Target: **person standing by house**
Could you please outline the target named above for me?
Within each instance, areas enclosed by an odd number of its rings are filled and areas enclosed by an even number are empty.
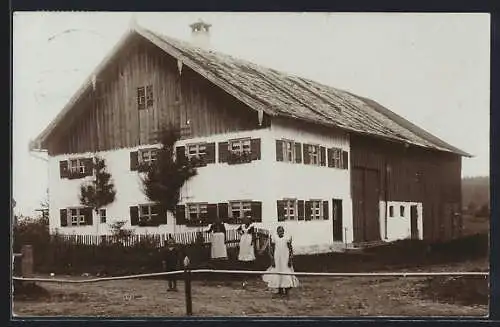
[[[165,243],[165,248],[164,255],[162,263],[163,269],[165,271],[174,271],[179,269],[180,257],[180,253],[178,247],[173,238],[170,235],[168,239]],[[168,285],[168,291],[177,291],[177,280],[176,275],[167,275]]]
[[[223,260],[227,259],[227,250],[225,242],[226,233],[226,229],[224,223],[218,218],[213,224],[211,224],[208,230],[209,233],[212,233],[211,242],[211,259]]]
[[[255,255],[254,242],[255,239],[254,234],[255,230],[250,217],[246,216],[244,219],[242,225],[238,227],[237,231],[241,234],[239,245],[239,249],[238,260],[244,264],[244,268],[250,270],[252,264],[256,259]],[[243,287],[244,289],[247,283],[245,280],[243,283]]]
[[[276,235],[273,236],[270,243],[272,259],[272,266],[266,271],[271,272],[277,272],[284,273],[293,272],[293,249],[291,236],[286,236],[285,231],[283,226],[277,226]],[[277,296],[288,296],[289,290],[293,287],[299,287],[299,282],[295,275],[264,274],[263,279],[271,289],[277,289]]]

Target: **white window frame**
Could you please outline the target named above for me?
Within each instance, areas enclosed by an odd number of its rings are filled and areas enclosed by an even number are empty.
[[[333,148],[332,151],[332,163],[334,168],[341,168],[342,166],[342,150],[339,148]]]
[[[201,143],[196,143],[186,144],[185,151],[186,151],[186,155],[188,159],[196,158],[200,159],[204,157],[206,154],[207,145],[206,141]],[[194,150],[193,154],[190,150]]]
[[[283,145],[282,149],[283,159],[284,162],[289,162],[294,163],[296,160],[296,154],[295,141],[292,140],[282,139]],[[289,146],[290,148],[287,147]]]
[[[309,164],[319,166],[320,164],[320,146],[318,145],[313,145],[309,144],[306,146],[308,146],[307,150],[309,155]]]
[[[310,214],[311,220],[322,220],[323,218],[323,204],[322,206],[323,201],[318,199],[313,199],[309,200],[311,208],[310,206],[311,213],[310,211]]]
[[[208,202],[193,202],[189,203],[186,203],[186,217],[185,217],[187,221],[200,220],[202,220],[202,215],[205,214],[205,216],[208,212]],[[196,214],[196,218],[192,217],[191,218],[191,214]]]
[[[86,168],[84,164],[83,165],[83,160],[80,158],[75,158],[73,159],[68,159],[68,163],[69,171],[71,174],[86,174]]]
[[[156,161],[157,159],[157,155],[158,149],[154,148],[151,148],[147,149],[141,149],[137,152],[139,152],[139,163],[145,165],[150,165]]]
[[[139,221],[153,221],[153,219],[159,215],[159,212],[155,213],[152,212],[153,206],[157,205],[154,203],[148,203],[146,204],[140,204],[138,209],[139,213]],[[143,213],[143,208],[148,208],[148,212],[147,213]]]
[[[251,153],[251,138],[242,138],[240,139],[229,140],[228,143],[228,148],[229,152],[236,154],[241,155],[245,152],[249,154]]]
[[[234,219],[240,219],[245,218],[247,213],[252,213],[251,200],[236,200],[232,201],[229,201],[228,209],[229,211],[229,217],[233,218]],[[234,212],[238,212],[238,217],[235,217]]]
[[[100,223],[104,223],[108,222],[107,221],[107,210],[105,208],[101,208],[100,210],[99,208],[99,219]],[[103,222],[103,218],[104,218],[104,222]]]
[[[67,208],[69,219],[70,217],[68,224],[69,225],[73,227],[80,226],[86,226],[85,215],[81,212],[84,207],[69,207],[71,208]],[[76,210],[76,214],[73,214],[73,210]]]
[[[284,200],[283,198],[284,206],[283,204],[284,216],[284,220],[293,221],[298,220],[298,200],[294,198],[285,198]]]

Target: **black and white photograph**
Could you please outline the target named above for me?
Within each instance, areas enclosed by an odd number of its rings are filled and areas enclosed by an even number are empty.
[[[190,317],[489,317],[490,161],[490,15],[486,13],[174,12],[25,11],[12,13],[12,122],[11,313],[16,320],[37,317],[83,318]]]

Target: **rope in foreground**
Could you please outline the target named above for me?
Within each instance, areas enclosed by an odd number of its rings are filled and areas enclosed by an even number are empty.
[[[258,271],[234,270],[202,269],[188,270],[191,274],[217,273],[226,274],[264,275],[285,275],[306,276],[329,277],[428,277],[445,276],[449,277],[466,276],[488,277],[490,272],[383,272],[361,273],[339,273],[317,272],[280,272]],[[75,280],[48,278],[35,278],[13,277],[13,280],[37,282],[66,283],[90,283],[107,281],[155,277],[163,276],[184,274],[186,270],[178,270],[176,271],[141,274],[111,277],[107,277]]]

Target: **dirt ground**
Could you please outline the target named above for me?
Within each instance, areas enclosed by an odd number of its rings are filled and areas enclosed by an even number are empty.
[[[488,304],[466,304],[462,302],[439,297],[439,292],[431,294],[424,291],[429,284],[436,285],[436,281],[430,281],[425,278],[344,278],[300,277],[300,288],[292,290],[288,299],[274,298],[260,278],[249,279],[244,289],[241,281],[194,280],[192,285],[193,311],[194,316],[480,316],[485,317],[488,313]],[[178,292],[166,292],[166,280],[124,280],[82,284],[37,283],[49,292],[35,301],[23,300],[14,302],[13,310],[16,316],[86,316],[109,317],[147,317],[184,316],[185,310],[184,285],[180,280]],[[422,268],[426,271],[473,271],[487,269],[487,260],[477,260],[469,262]],[[461,292],[462,288],[455,288],[455,294]],[[404,271],[419,271],[414,269]]]

